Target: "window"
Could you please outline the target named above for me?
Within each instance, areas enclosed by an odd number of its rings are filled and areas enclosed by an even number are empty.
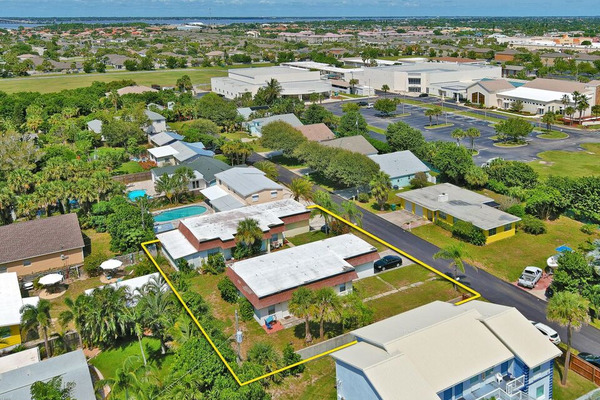
[[[346,284],[344,283],[342,284],[340,284],[339,289],[340,294],[341,292],[345,292],[346,290]]]
[[[23,266],[29,266],[31,265],[31,261],[30,260],[26,260],[24,261],[23,262]]]
[[[441,211],[438,211],[438,217],[445,220],[447,219],[447,214]]]
[[[543,397],[545,393],[544,386],[542,385],[543,386],[539,386],[536,390],[536,398],[541,398]]]
[[[192,181],[192,189],[198,189],[200,186],[199,181],[195,180],[196,181]]]
[[[491,236],[496,235],[497,229],[495,228],[493,228],[488,231],[489,236]]]
[[[512,229],[512,223],[510,224],[508,224],[504,226],[504,231],[508,231]]]
[[[269,306],[268,309],[267,314],[270,315],[275,314],[275,305],[271,305],[273,306]]]
[[[259,196],[258,194],[254,194],[253,196],[252,194],[252,200],[253,202],[257,202],[259,200]]]
[[[275,190],[270,192],[271,196],[271,198],[276,198],[278,194],[279,193]]]
[[[408,78],[408,81],[409,85],[420,85],[421,83],[421,78]]]
[[[535,374],[540,371],[541,367],[542,366],[538,366],[534,368],[531,371],[532,376],[534,374]]]
[[[7,272],[7,267],[5,266],[0,266],[0,273],[4,273]]]
[[[471,385],[477,383],[479,381],[479,377],[477,376],[475,376],[471,378],[469,382]]]

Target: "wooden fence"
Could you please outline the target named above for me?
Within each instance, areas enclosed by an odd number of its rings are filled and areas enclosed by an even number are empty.
[[[597,385],[600,385],[600,368],[597,367],[576,356],[572,355],[570,362],[570,369],[585,378]]]
[[[125,184],[128,184],[136,182],[150,180],[151,178],[151,172],[149,171],[143,171],[145,172],[133,173],[134,174],[119,175],[113,176],[112,179],[121,182]]]

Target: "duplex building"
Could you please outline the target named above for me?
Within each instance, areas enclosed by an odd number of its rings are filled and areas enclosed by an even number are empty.
[[[157,237],[161,243],[163,253],[174,266],[178,260],[183,258],[196,267],[201,266],[201,262],[211,254],[221,252],[226,260],[232,259],[232,250],[236,245],[235,237],[238,223],[245,219],[255,219],[263,232],[263,239],[261,249],[269,253],[272,246],[280,246],[285,238],[309,231],[310,210],[301,204],[291,199],[282,200],[244,207],[222,212],[183,219],[179,223],[178,229],[158,234]]]
[[[39,297],[22,298],[18,277],[15,272],[9,272],[0,274],[0,337],[5,343],[0,343],[0,349],[12,347],[21,344],[21,332],[20,328],[21,318],[21,308],[26,305],[38,305]]]
[[[76,213],[55,216],[0,226],[0,272],[15,272],[20,276],[35,275],[49,270],[64,269],[71,267],[77,267],[83,264],[84,256],[83,251],[84,243]]]
[[[266,87],[270,79],[275,79],[281,85],[281,96],[295,96],[301,98],[307,97],[314,93],[321,94],[328,96],[331,91],[331,84],[325,80],[321,79],[320,71],[312,71],[282,66],[272,66],[274,67],[232,69],[228,71],[228,77],[221,77],[211,78],[211,85],[212,91],[229,99],[233,99],[245,93],[251,93],[253,97],[261,87]]]
[[[248,204],[256,204],[279,200],[283,199],[285,194],[284,187],[268,178],[264,172],[254,167],[234,167],[215,174],[217,184],[224,190],[230,194]]]
[[[425,174],[429,182],[435,183],[436,179],[430,173],[430,168],[426,165],[409,150],[405,150],[381,155],[370,155],[369,157],[379,165],[381,170],[390,176],[392,186],[397,187],[404,187],[410,185],[410,181],[414,178],[417,173],[421,172]]]
[[[230,169],[232,167],[217,159],[210,157],[199,157],[192,161],[183,163],[175,166],[171,165],[159,168],[155,168],[151,170],[151,179],[154,184],[159,178],[165,174],[171,176],[180,168],[186,167],[192,170],[194,174],[194,178],[189,181],[188,188],[189,191],[199,191],[215,184],[216,182],[216,174]]]
[[[254,308],[254,317],[262,325],[267,318],[283,319],[290,316],[288,305],[294,291],[300,287],[315,289],[332,286],[337,294],[344,295],[352,291],[352,281],[361,277],[373,275],[374,269],[373,262],[380,258],[375,247],[365,241],[351,234],[346,234],[237,262],[227,268],[226,273],[242,295],[248,299]]]
[[[397,194],[400,199],[402,208],[414,214],[434,222],[439,220],[447,224],[452,225],[458,221],[470,222],[476,227],[482,230],[486,238],[486,244],[515,235],[516,224],[520,218],[494,208],[495,203],[493,199],[448,183],[436,185]]]
[[[159,167],[171,165],[178,165],[187,161],[192,161],[200,157],[206,156],[210,157],[214,156],[214,151],[206,150],[204,145],[200,142],[190,143],[182,141],[176,141],[168,145],[148,149],[149,159],[155,162]]]
[[[336,381],[338,399],[353,400],[472,400],[493,399],[516,400],[552,400],[553,361],[562,352],[543,335],[515,308],[477,301],[473,301],[459,306],[437,301],[351,332],[359,343],[331,354],[336,364]]]

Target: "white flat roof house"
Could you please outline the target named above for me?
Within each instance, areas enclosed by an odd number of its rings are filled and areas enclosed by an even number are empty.
[[[343,295],[352,291],[352,281],[360,277],[372,275],[374,269],[373,262],[379,258],[376,248],[367,242],[351,234],[347,234],[283,250],[237,262],[227,268],[226,273],[242,294],[253,304],[255,311],[255,319],[262,324],[267,317],[274,316],[279,320],[290,315],[287,304],[291,298],[293,291],[300,287],[315,289],[333,286],[338,294]]]
[[[320,93],[328,95],[331,91],[331,84],[325,80],[321,79],[319,71],[309,71],[302,69],[280,66],[274,66],[272,67],[232,69],[228,71],[228,77],[221,77],[211,78],[211,85],[212,91],[229,99],[233,99],[245,93],[251,93],[253,97],[261,87],[265,87],[270,79],[276,79],[282,87],[281,96],[294,96],[298,97],[307,96],[313,93]]]
[[[14,346],[21,343],[20,329],[21,319],[21,308],[26,305],[37,305],[39,301],[39,297],[34,297],[22,298],[17,272],[5,272],[0,274],[0,329],[3,331],[1,337],[5,338],[6,344],[0,344],[0,349]]]
[[[178,229],[158,234],[157,238],[161,241],[163,251],[169,260],[175,265],[176,260],[184,258],[193,265],[197,267],[201,265],[201,261],[211,254],[219,251],[229,260],[232,256],[232,250],[236,245],[235,236],[239,222],[248,218],[256,220],[263,233],[263,250],[269,252],[272,245],[279,245],[284,238],[309,231],[308,222],[311,212],[303,205],[291,199],[281,200],[243,207],[221,212],[183,219],[179,223]]]
[[[338,398],[349,400],[431,400],[526,399],[550,400],[552,391],[553,360],[562,353],[522,315],[515,308],[477,301],[472,301],[460,306],[438,301],[431,303],[351,332],[359,343],[331,354],[336,363]]]

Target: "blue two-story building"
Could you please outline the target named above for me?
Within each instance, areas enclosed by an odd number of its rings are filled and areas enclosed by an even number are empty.
[[[459,306],[437,301],[354,331],[358,343],[332,354],[336,364],[337,386],[338,399],[351,400],[490,400],[552,400],[553,360],[561,354],[560,350],[550,342],[521,314],[514,308],[476,301]]]

